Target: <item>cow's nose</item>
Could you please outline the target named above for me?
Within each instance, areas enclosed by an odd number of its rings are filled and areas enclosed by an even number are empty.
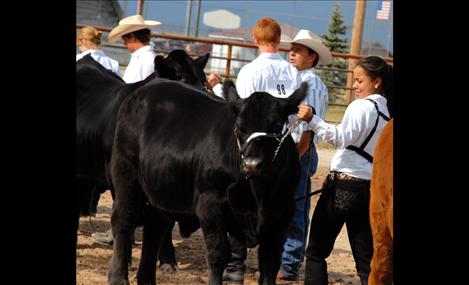
[[[262,163],[261,159],[257,158],[252,158],[248,157],[243,160],[243,170],[245,174],[249,176],[258,175],[260,174],[261,166],[262,168]]]

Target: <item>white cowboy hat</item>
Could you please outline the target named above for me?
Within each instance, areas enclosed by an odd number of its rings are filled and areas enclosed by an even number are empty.
[[[332,56],[328,48],[322,43],[322,39],[318,36],[312,32],[304,29],[301,29],[297,34],[293,40],[291,41],[286,40],[285,42],[300,44],[309,48],[313,50],[318,54],[319,58],[318,64],[326,65],[332,63]]]
[[[119,25],[112,29],[108,35],[108,42],[112,43],[118,40],[122,36],[129,33],[143,29],[150,29],[156,26],[162,24],[157,21],[148,20],[144,20],[141,15],[137,14],[132,16],[127,17],[119,21]]]

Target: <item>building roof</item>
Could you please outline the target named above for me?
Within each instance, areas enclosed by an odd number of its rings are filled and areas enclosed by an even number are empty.
[[[391,52],[386,49],[381,43],[377,42],[364,41],[362,44],[361,51],[361,55],[372,56],[370,55],[378,56],[384,58],[392,57],[393,56]]]
[[[222,39],[239,41],[248,42],[252,42],[252,38],[253,36],[252,31],[252,27],[247,28],[241,28],[223,31],[210,33],[208,36],[212,38],[218,38]],[[298,32],[301,28],[294,27],[287,24],[279,23],[282,31],[282,35],[286,35],[292,39]]]

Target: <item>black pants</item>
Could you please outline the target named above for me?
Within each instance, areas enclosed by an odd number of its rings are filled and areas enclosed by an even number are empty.
[[[226,267],[226,271],[234,272],[238,271],[244,273],[245,267],[245,266],[244,262],[247,256],[247,248],[244,242],[239,240],[233,236],[229,234],[228,235],[228,239],[230,244],[231,250],[231,255],[228,263]]]
[[[325,259],[331,254],[336,239],[345,223],[346,225],[349,239],[358,274],[361,280],[362,284],[367,284],[373,250],[372,235],[369,220],[369,181],[361,182],[346,180],[332,180],[328,179],[325,183],[323,192],[320,197],[314,212],[310,226],[310,232],[308,245],[306,251],[306,260],[305,285],[328,285],[327,263]]]

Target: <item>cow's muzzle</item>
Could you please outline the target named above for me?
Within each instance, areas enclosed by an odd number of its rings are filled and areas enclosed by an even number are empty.
[[[246,157],[248,158],[243,159],[242,163],[242,167],[243,171],[247,178],[249,178],[253,176],[258,176],[261,174],[262,164],[262,160],[258,158]]]

